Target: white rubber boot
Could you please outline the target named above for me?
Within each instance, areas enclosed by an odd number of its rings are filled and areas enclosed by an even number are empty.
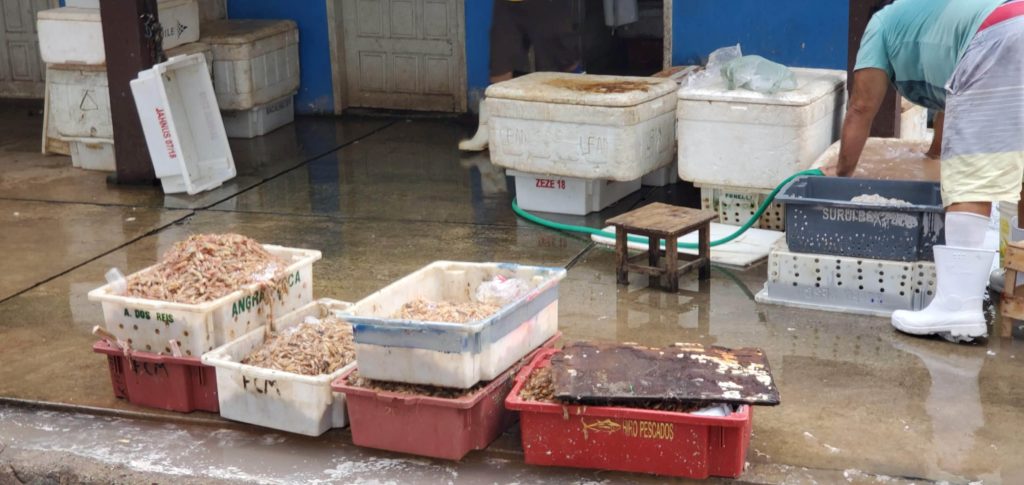
[[[463,151],[482,151],[488,149],[489,135],[488,125],[489,115],[486,105],[486,99],[481,99],[479,106],[479,124],[478,129],[474,136],[470,139],[460,141],[459,145],[459,149]]]
[[[951,341],[969,341],[975,338],[987,336],[987,328],[983,310],[983,296],[987,286],[991,267],[995,252],[982,249],[961,248],[946,246],[934,246],[934,252],[937,276],[937,288],[932,302],[923,310],[917,312],[900,310],[893,313],[892,324],[897,330],[914,335],[927,335],[938,334]]]

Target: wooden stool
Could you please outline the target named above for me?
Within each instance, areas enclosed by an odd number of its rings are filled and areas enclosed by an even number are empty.
[[[1024,320],[1024,286],[1018,287],[1016,286],[1018,272],[1024,272],[1024,241],[1008,242],[1005,254],[1004,291],[1001,303],[1002,326],[1001,331],[1001,337],[1012,337],[1013,320]]]
[[[667,276],[668,291],[678,292],[679,275],[699,266],[699,280],[710,279],[710,223],[718,218],[717,213],[659,203],[654,203],[607,220],[607,224],[616,227],[617,280],[619,284],[628,284],[628,272],[637,272],[647,274],[653,277]],[[697,256],[681,255],[688,262],[679,266],[678,237],[699,230],[699,248]],[[634,234],[649,237],[649,251],[632,257],[628,255],[627,234]],[[665,239],[665,263],[663,268],[659,263],[662,253],[660,246],[660,239]],[[648,265],[636,264],[646,256],[648,260]]]

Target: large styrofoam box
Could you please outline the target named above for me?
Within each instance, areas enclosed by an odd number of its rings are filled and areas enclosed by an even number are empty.
[[[247,284],[213,301],[196,304],[179,303],[126,296],[118,293],[108,284],[90,291],[87,299],[102,303],[105,327],[120,340],[128,341],[132,348],[157,353],[168,344],[169,339],[176,339],[184,355],[195,357],[231,341],[255,329],[266,326],[275,314],[279,316],[295,310],[312,301],[313,275],[313,263],[322,258],[319,251],[268,245],[262,245],[268,252],[285,260],[289,266],[284,270],[285,288],[278,290],[259,283]],[[141,274],[155,270],[155,265],[135,273]]]
[[[576,215],[584,215],[601,210],[639,190],[642,184],[640,178],[625,182],[532,174],[508,170],[507,175],[515,177],[517,205],[524,210]]]
[[[222,112],[226,132],[229,138],[252,138],[269,133],[294,121],[294,94],[289,94],[284,97],[248,110]]]
[[[290,20],[271,20],[242,19],[238,20],[216,20],[204,23],[202,41],[213,47],[215,88],[221,110],[245,110],[273,101],[296,91],[299,85],[299,34],[296,23]]]
[[[839,136],[845,110],[845,71],[796,68],[797,89],[790,91],[767,95],[744,89],[729,90],[724,86],[684,86],[678,91],[677,124],[680,178],[699,184],[765,189],[772,189],[792,174],[809,167]]]
[[[204,56],[197,53],[186,56],[178,56],[139,73],[139,77],[130,83],[156,175],[160,178],[165,193],[186,192],[190,195],[215,188],[237,174]]]
[[[318,436],[331,428],[344,428],[347,424],[345,394],[333,392],[331,382],[356,366],[353,362],[329,374],[311,376],[243,364],[242,360],[264,344],[267,338],[266,328],[258,328],[235,340],[202,355],[202,363],[216,368],[218,397],[221,416],[228,419],[310,436]],[[279,332],[293,328],[303,323],[307,317],[324,318],[348,308],[350,304],[322,298],[272,321],[272,331]]]
[[[900,130],[900,138],[908,140],[931,140],[931,135],[928,129],[928,116],[927,109],[921,106],[916,105],[903,98],[901,105]]]
[[[508,263],[477,263],[437,261],[368,296],[351,307],[346,318],[353,326],[360,376],[370,379],[466,389],[480,382],[496,378],[525,356],[556,334],[558,326],[558,285],[567,273],[563,268],[534,267]],[[497,277],[521,279],[530,287],[529,291],[506,303],[497,313],[475,322],[455,323],[404,320],[393,316],[406,303],[418,299],[459,303],[471,301],[479,285]]]
[[[63,7],[41,11],[37,15],[37,25],[40,54],[44,62],[51,64],[75,64],[98,65],[106,64],[100,12],[98,8]],[[163,48],[168,49],[199,40],[200,26],[198,4],[196,0],[163,0],[158,3],[158,13],[163,32]]]
[[[226,0],[198,0],[198,3],[201,21],[224,18],[226,15]],[[69,7],[74,7],[98,9],[100,0],[65,0],[64,6]],[[167,0],[158,0],[159,3]]]
[[[489,113],[490,157],[495,165],[523,172],[589,179],[605,179],[623,182],[632,181],[672,162],[674,141],[674,116],[676,83],[669,79],[542,72],[491,85],[486,92]]]

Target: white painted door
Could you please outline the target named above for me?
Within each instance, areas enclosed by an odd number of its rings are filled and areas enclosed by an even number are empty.
[[[344,67],[346,75],[348,105],[354,107],[461,112],[466,110],[466,71],[464,47],[464,17],[462,0],[344,0],[341,14],[343,18]]]
[[[39,55],[38,40],[35,28],[36,12],[50,8],[51,0],[0,0],[0,97],[42,98],[44,91],[45,67]]]

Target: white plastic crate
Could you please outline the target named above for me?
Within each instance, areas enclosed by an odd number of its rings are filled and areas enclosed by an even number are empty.
[[[214,20],[204,24],[202,41],[212,46],[214,61],[214,74],[217,99],[222,110],[245,110],[271,102],[296,91],[299,86],[299,34],[296,23],[290,20],[266,20],[244,19],[240,20]]]
[[[186,192],[191,195],[215,188],[236,175],[236,170],[204,57],[198,53],[174,58],[139,73],[139,77],[130,83],[156,175],[160,178],[165,193]]]
[[[629,182],[619,182],[608,180],[590,180],[568,177],[531,174],[508,170],[507,175],[515,177],[516,197],[519,207],[525,210],[575,215],[582,215],[601,210],[635,192],[641,188],[641,182],[639,178]]]
[[[720,223],[738,226],[745,224],[755,213],[770,192],[733,187],[707,186],[699,186],[701,197],[701,209],[718,212]],[[776,231],[785,231],[785,205],[773,202],[753,227]]]
[[[678,92],[677,125],[680,178],[701,185],[729,186],[771,190],[789,176],[810,166],[839,136],[845,109],[845,71],[794,68],[798,85],[797,90],[769,95],[741,89],[728,91],[724,85],[717,87],[683,87]]]
[[[233,420],[304,435],[319,436],[329,429],[347,427],[345,394],[332,392],[331,382],[354,367],[354,362],[330,374],[310,376],[242,364],[241,361],[264,343],[267,337],[266,328],[258,328],[229,343],[202,355],[202,363],[216,368],[218,398],[221,417]],[[321,298],[273,321],[273,331],[282,331],[302,324],[307,316],[323,318],[349,308],[349,303]]]
[[[115,153],[112,139],[82,138],[64,138],[69,144],[72,166],[88,170],[106,171],[111,172],[116,170]]]
[[[489,114],[490,156],[495,165],[523,172],[589,179],[601,179],[630,182],[672,162],[675,124],[676,84],[671,79],[588,75],[543,72],[532,74],[490,86],[486,91]]]
[[[678,172],[678,165],[675,158],[672,163],[661,168],[655,170],[645,175],[641,179],[641,185],[645,186],[662,187],[673,184],[679,181]]]
[[[41,11],[37,14],[37,25],[40,54],[43,61],[49,64],[70,64],[101,65],[105,64],[105,55],[100,12],[99,8],[85,8],[69,6]],[[163,49],[169,49],[181,45],[197,41],[200,33],[199,7],[196,0],[163,0],[158,3],[158,13],[163,32]]]
[[[558,328],[558,285],[567,272],[563,269],[524,266],[507,263],[472,263],[437,261],[374,293],[353,305],[345,318],[353,324],[360,375],[370,379],[468,389],[479,382],[494,379],[554,335]],[[495,314],[481,321],[464,324],[399,320],[392,317],[405,303],[421,298],[431,301],[465,302],[470,300],[479,285],[498,276],[521,279],[531,286],[530,292],[507,304]]]
[[[287,293],[265,289],[260,284],[250,284],[214,301],[198,304],[185,304],[131,297],[115,294],[108,284],[89,292],[89,300],[102,303],[106,329],[122,340],[128,340],[134,349],[157,353],[162,352],[170,353],[168,341],[176,338],[185,356],[199,356],[208,351],[225,344],[257,328],[264,327],[273,315],[283,315],[312,301],[312,264],[322,257],[319,251],[264,245],[265,250],[290,262],[286,272]],[[155,267],[149,267],[138,273],[150,272]]]
[[[231,138],[252,138],[264,135],[273,131],[294,121],[294,93],[268,103],[257,106],[249,110],[235,111],[223,111],[222,115],[227,136]]]
[[[780,240],[768,256],[768,278],[763,290],[756,295],[757,302],[802,308],[887,317],[895,310],[919,310],[928,305],[934,295],[936,276],[934,262],[903,262],[797,253],[789,251],[784,240]]]

